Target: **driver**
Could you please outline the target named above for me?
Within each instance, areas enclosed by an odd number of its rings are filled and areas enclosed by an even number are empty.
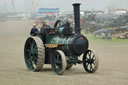
[[[42,33],[46,33],[47,29],[50,29],[50,25],[47,25],[46,22],[42,22],[42,26],[40,32]]]

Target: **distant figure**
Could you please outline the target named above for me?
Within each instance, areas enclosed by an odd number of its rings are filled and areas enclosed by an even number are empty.
[[[33,36],[34,36],[39,32],[37,28],[36,29],[36,24],[33,24],[33,28],[31,30],[30,35]]]
[[[89,32],[89,28],[87,27],[85,31],[86,34],[90,33]]]
[[[112,35],[108,32],[106,36],[107,41],[108,40],[112,39],[111,36]]]

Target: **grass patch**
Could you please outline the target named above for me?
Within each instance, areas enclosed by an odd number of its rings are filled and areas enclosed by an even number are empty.
[[[110,40],[102,39],[96,38],[98,39],[94,39],[94,35],[92,33],[86,34],[85,33],[84,29],[83,31],[82,29],[82,33],[85,37],[86,36],[89,41],[99,43],[99,42],[104,43],[118,43],[123,44],[124,43],[128,43],[128,39],[119,39],[113,38]]]

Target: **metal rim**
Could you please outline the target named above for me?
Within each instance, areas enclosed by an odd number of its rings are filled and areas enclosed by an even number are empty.
[[[90,50],[86,50],[88,51],[83,55],[83,62],[84,60],[83,65],[85,70],[90,73],[94,73],[98,68],[99,60],[97,55],[94,51]]]
[[[51,63],[53,71],[57,74],[60,75],[62,75],[66,69],[67,63],[67,61],[64,53],[60,50],[56,50],[53,54],[51,59],[52,59]]]
[[[37,71],[41,70],[44,64],[45,58],[45,51],[44,46],[42,40],[38,37],[29,37],[26,41],[24,49],[24,55],[25,63],[28,69],[32,71]]]

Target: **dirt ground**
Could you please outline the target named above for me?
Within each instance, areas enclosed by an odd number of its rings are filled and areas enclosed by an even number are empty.
[[[33,21],[27,20],[22,20],[18,21],[16,20],[12,20],[14,21],[10,21],[0,22],[0,85],[128,85],[128,44],[112,43],[100,43],[90,42],[90,48],[91,48],[95,49],[99,56],[99,61],[100,59],[99,66],[99,67],[96,73],[92,74],[88,73],[84,71],[83,65],[79,65],[73,66],[73,68],[65,72],[64,75],[60,76],[56,75],[52,70],[50,65],[44,65],[44,70],[40,72],[31,72],[28,70],[27,69],[24,62],[24,52],[23,54],[24,44],[26,39],[29,35],[29,32],[31,28]]]

